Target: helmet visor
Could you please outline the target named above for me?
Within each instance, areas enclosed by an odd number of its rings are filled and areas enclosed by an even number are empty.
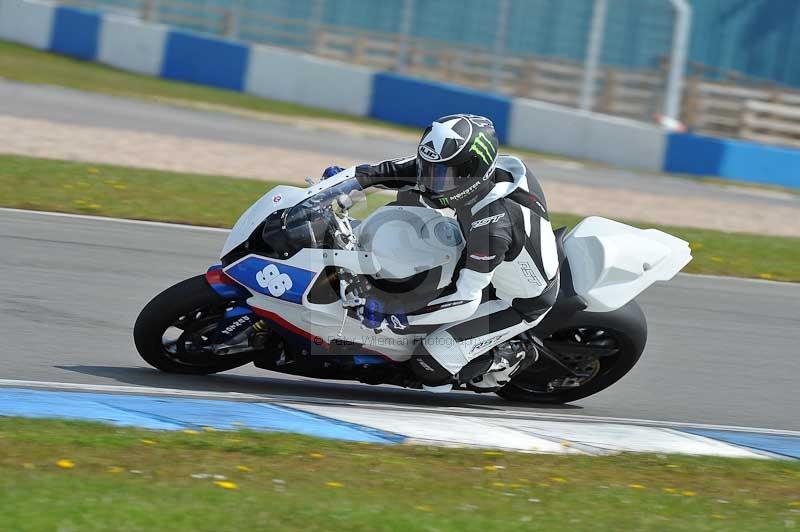
[[[467,179],[473,177],[474,169],[471,164],[456,166],[449,166],[439,163],[434,163],[418,159],[418,163],[417,168],[418,172],[417,179],[417,184],[424,186],[426,190],[436,194],[440,194],[448,192],[457,188]]]

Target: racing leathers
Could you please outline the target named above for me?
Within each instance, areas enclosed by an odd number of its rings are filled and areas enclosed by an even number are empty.
[[[512,361],[504,363],[487,354],[501,344],[538,324],[555,303],[559,288],[559,263],[557,247],[540,183],[518,157],[499,155],[493,176],[494,186],[488,194],[470,206],[457,208],[455,213],[466,241],[460,269],[456,273],[450,290],[421,309],[407,314],[408,326],[433,326],[425,340],[418,345],[410,363],[413,371],[422,384],[430,387],[469,382],[473,389],[491,391],[506,383],[518,365]],[[416,189],[417,162],[415,157],[385,161],[376,165],[357,166],[356,176],[362,187],[375,186],[397,190],[408,199],[435,208],[446,208],[425,199]]]

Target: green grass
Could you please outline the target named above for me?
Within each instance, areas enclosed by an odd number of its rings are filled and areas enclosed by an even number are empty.
[[[245,209],[276,183],[260,181],[178,173],[0,155],[0,206],[19,208],[194,224],[207,226],[230,227]],[[641,227],[655,227],[690,241],[695,259],[685,268],[686,272],[800,282],[800,239],[732,233],[690,228],[662,226],[636,221],[627,223]],[[580,218],[576,216],[554,213],[554,226],[564,225],[573,226]],[[373,206],[385,200],[385,196],[370,195]]]
[[[357,444],[292,435],[245,432],[154,432],[88,423],[0,418],[0,520],[4,530],[118,530],[400,530],[652,530],[665,531],[745,530],[752,531],[783,530],[800,519],[800,463],[792,462],[655,455],[624,455],[603,457],[537,455],[475,450]],[[74,467],[58,467],[59,460],[69,460]]]

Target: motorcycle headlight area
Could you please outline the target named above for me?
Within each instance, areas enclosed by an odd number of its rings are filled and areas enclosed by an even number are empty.
[[[434,210],[421,207],[397,207],[383,207],[368,217],[357,230],[360,249],[374,253],[380,265],[379,277],[385,279],[406,279],[424,271],[449,264],[455,265],[464,247],[464,240],[457,222],[453,219],[443,216]]]

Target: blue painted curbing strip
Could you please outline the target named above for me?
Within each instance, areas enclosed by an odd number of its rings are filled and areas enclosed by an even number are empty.
[[[54,52],[90,61],[95,60],[97,55],[99,32],[101,17],[96,13],[61,6],[56,8],[51,32],[49,49]]]
[[[238,43],[200,36],[178,30],[169,30],[164,55],[161,76],[170,79],[238,91],[244,91],[245,78],[249,63],[250,47]]]
[[[511,100],[505,97],[486,93],[463,87],[419,79],[383,72],[374,74],[372,94],[369,111],[369,117],[396,123],[424,128],[437,118],[451,114],[468,113],[486,116],[493,121],[501,142],[505,142],[508,135],[508,127],[511,108]]]
[[[0,390],[0,416],[9,416],[78,419],[160,430],[175,430],[208,426],[222,430],[233,430],[240,428],[255,430],[290,432],[325,438],[374,443],[400,443],[406,439],[402,436],[355,424],[339,421],[285,407],[262,403],[251,403],[220,400],[124,395],[97,393],[45,391],[9,388]]]
[[[800,459],[800,437],[727,431],[702,429],[681,429],[685,432],[714,439],[748,448],[764,451],[783,456]]]

